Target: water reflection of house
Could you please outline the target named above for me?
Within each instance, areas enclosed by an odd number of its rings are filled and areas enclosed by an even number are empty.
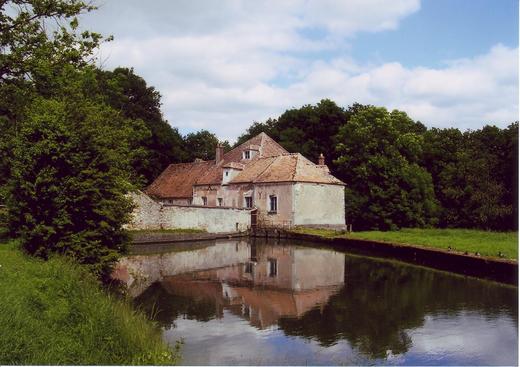
[[[326,304],[330,296],[337,292],[344,280],[344,254],[326,250],[285,246],[260,245],[252,248],[253,257],[246,262],[218,268],[165,277],[161,283],[164,289],[171,294],[192,298],[196,300],[210,300],[215,302],[216,314],[222,317],[224,308],[250,321],[255,327],[264,328],[277,323],[279,317],[299,317],[312,308]]]
[[[184,247],[180,252],[178,246],[172,247],[170,252],[154,254],[138,255],[127,256],[119,261],[112,276],[126,284],[129,294],[134,297],[138,296],[144,291],[153,283],[162,280],[165,276],[169,276],[187,273],[200,270],[224,267],[239,263],[243,263],[249,259],[251,253],[250,246],[246,241],[240,240],[220,240],[216,242],[209,242],[199,248],[188,250]]]

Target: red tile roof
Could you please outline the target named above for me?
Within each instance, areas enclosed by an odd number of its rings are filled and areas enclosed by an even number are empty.
[[[265,133],[260,133],[260,134],[247,141],[223,155],[223,159],[218,166],[216,164],[195,182],[196,185],[207,185],[212,184],[216,185],[221,184],[223,167],[231,162],[236,162],[246,165],[246,166],[259,159],[265,157],[277,156],[288,152]],[[253,148],[260,150],[252,159],[243,159],[242,153],[244,150],[251,149],[251,146],[257,146]]]
[[[225,154],[218,165],[213,161],[200,161],[189,163],[171,164],[161,174],[145,191],[148,195],[160,198],[191,198],[194,185],[221,185],[222,179],[223,167],[243,167],[242,171],[230,183],[253,182],[257,183],[278,182],[311,182],[343,185],[343,183],[325,170],[311,162],[300,154],[291,154],[263,132]],[[251,160],[242,159],[242,152],[253,147],[259,151]]]
[[[214,161],[203,161],[198,162],[175,164],[171,164],[156,178],[152,184],[148,186],[145,192],[152,197],[165,198],[191,198],[193,194],[193,186],[197,179],[215,165]]]
[[[246,166],[243,171],[236,176],[230,183],[242,183],[249,182],[258,183],[281,182],[306,182],[330,184],[344,185],[344,183],[332,175],[323,168],[310,161],[299,153],[285,154],[276,157],[262,158]]]

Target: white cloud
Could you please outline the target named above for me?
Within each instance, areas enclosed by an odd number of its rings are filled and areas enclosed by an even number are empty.
[[[115,36],[116,40],[103,46],[101,56],[107,68],[122,66],[132,67],[163,95],[163,111],[166,118],[183,132],[204,128],[214,132],[222,138],[233,140],[253,122],[277,116],[286,109],[316,102],[323,98],[332,98],[343,107],[355,102],[368,103],[401,109],[430,126],[455,126],[463,129],[479,127],[488,122],[504,125],[518,118],[518,50],[496,44],[486,55],[460,60],[448,60],[442,68],[435,69],[423,67],[407,68],[398,62],[372,65],[361,65],[350,57],[350,43],[357,32],[375,32],[396,29],[400,21],[420,8],[419,0],[386,1],[382,0],[322,1],[203,1],[156,1],[150,2],[113,0],[104,3],[99,11],[85,18],[85,24],[90,28]]]
[[[516,322],[508,315],[499,313],[493,316],[483,315],[476,312],[461,311],[454,315],[447,316],[443,315],[426,315],[424,325],[408,332],[413,341],[412,346],[404,358],[403,364],[409,364],[408,359],[414,364],[458,365],[462,364],[485,365],[512,365],[518,361],[518,333]]]

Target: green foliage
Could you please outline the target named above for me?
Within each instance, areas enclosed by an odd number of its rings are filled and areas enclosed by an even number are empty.
[[[383,108],[367,106],[352,115],[348,123],[341,127],[337,136],[338,143],[337,148],[339,156],[335,163],[340,176],[347,184],[345,197],[347,222],[353,224],[356,229],[381,229],[386,230],[409,226],[426,226],[434,223],[436,204],[430,174],[418,164],[422,151],[423,137],[416,133],[417,125],[405,113],[398,111],[389,112]]]
[[[56,256],[45,262],[25,256],[18,250],[15,242],[0,245],[0,322],[2,329],[0,336],[0,364],[5,365],[169,365],[179,362],[179,353],[167,347],[162,341],[159,329],[150,323],[143,314],[134,310],[130,304],[101,290],[95,278],[83,269],[65,258]]]
[[[88,2],[73,0],[8,0],[0,2],[0,202],[5,200],[5,183],[10,174],[10,145],[11,137],[16,134],[28,106],[36,96],[47,96],[53,93],[57,86],[55,76],[60,74],[67,67],[82,68],[91,61],[92,52],[103,40],[99,34],[87,31],[79,31],[77,16],[96,8]]]
[[[248,129],[246,133],[239,137],[237,145],[264,131],[290,152],[298,152],[310,159],[316,162],[321,153],[325,154],[326,164],[330,165],[336,157],[335,144],[335,136],[340,128],[347,120],[351,110],[346,111],[331,100],[324,99],[314,106],[310,105],[306,105],[298,109],[292,109],[285,112],[277,119],[270,119],[263,123],[256,122]],[[353,105],[353,109],[358,108],[360,105]],[[331,167],[333,171],[335,167]]]
[[[198,158],[204,160],[211,160],[215,159],[216,146],[219,144],[219,140],[215,134],[213,134],[206,130],[201,130],[195,133],[189,133],[185,138],[186,149],[188,150],[188,161],[193,161]],[[225,151],[229,150],[230,146],[228,141],[220,142],[224,146]]]
[[[45,258],[54,252],[65,254],[88,266],[95,275],[105,278],[109,275],[111,266],[120,253],[124,252],[127,235],[121,226],[128,221],[132,208],[131,200],[125,194],[134,187],[130,182],[136,182],[129,163],[138,158],[141,150],[131,148],[147,133],[141,121],[125,119],[120,113],[102,103],[102,96],[98,96],[94,71],[87,69],[80,73],[71,69],[59,76],[60,86],[52,98],[36,97],[29,107],[22,125],[12,142],[11,176],[8,183],[7,205],[9,210],[9,227],[22,241],[22,245],[28,253]]]
[[[137,142],[137,146],[145,149],[147,157],[131,163],[137,174],[143,177],[146,184],[152,182],[170,163],[177,163],[188,160],[188,155],[184,140],[176,128],[172,128],[164,118],[160,109],[161,103],[161,94],[152,87],[147,86],[146,81],[134,73],[133,69],[117,68],[113,71],[98,71],[98,79],[100,83],[100,92],[106,96],[106,102],[115,109],[121,111],[124,117],[131,119],[141,119],[150,131],[150,135]],[[211,148],[215,151],[215,145]]]
[[[255,122],[247,129],[245,133],[239,136],[234,146],[235,147],[240,145],[246,141],[263,132],[275,139],[279,138],[276,129],[277,120],[269,118],[266,122]]]
[[[494,126],[486,126],[479,130],[462,133],[456,129],[432,129],[425,133],[424,155],[423,164],[432,174],[436,196],[441,204],[440,225],[446,227],[474,227],[499,230],[517,229],[517,208],[518,166],[518,123],[513,123],[506,129],[500,129]]]
[[[78,0],[10,0],[1,2],[0,9],[0,77],[0,115],[6,116],[11,120],[17,121],[32,93],[45,94],[50,92],[54,89],[53,80],[56,74],[65,66],[83,67],[89,63],[93,50],[97,48],[103,39],[99,34],[87,31],[79,31],[77,16],[95,9],[90,3]]]

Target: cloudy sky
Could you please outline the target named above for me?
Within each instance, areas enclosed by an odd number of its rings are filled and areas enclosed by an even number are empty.
[[[208,1],[181,0],[97,0],[98,10],[84,17],[82,23],[85,28],[114,36],[115,40],[104,45],[100,51],[100,64],[105,70],[121,66],[131,67],[161,93],[165,118],[183,134],[206,128],[224,139],[235,140],[252,122],[278,116],[287,109],[315,103],[324,98],[330,98],[343,108],[356,102],[400,109],[429,126],[444,127],[477,128],[489,123],[503,127],[518,119],[518,2],[513,0],[303,0],[263,1],[214,0]]]

